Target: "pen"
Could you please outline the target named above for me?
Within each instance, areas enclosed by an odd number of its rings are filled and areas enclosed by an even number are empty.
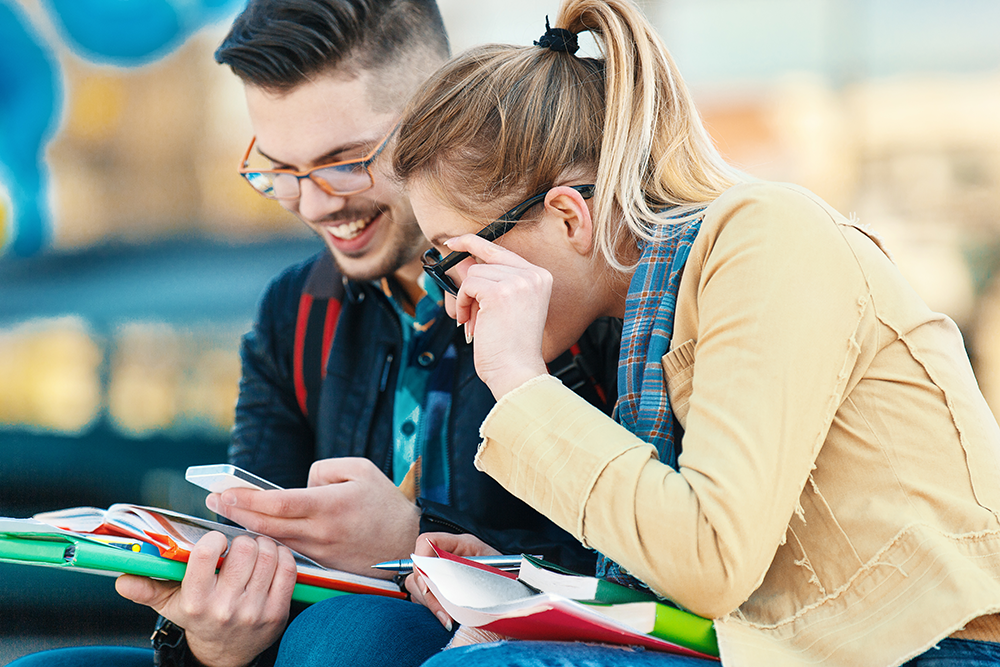
[[[521,561],[521,555],[500,555],[494,556],[469,557],[465,559],[478,563],[491,566],[505,571],[516,570],[519,568]],[[373,565],[372,567],[379,570],[394,571],[400,573],[408,573],[413,571],[413,562],[409,559],[401,559],[403,560],[387,561]],[[541,558],[539,555],[535,558]]]

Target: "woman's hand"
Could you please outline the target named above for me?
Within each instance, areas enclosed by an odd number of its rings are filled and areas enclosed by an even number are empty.
[[[509,391],[531,379],[547,372],[542,351],[542,342],[552,285],[552,276],[548,271],[532,264],[513,252],[472,234],[468,234],[448,240],[446,244],[452,251],[466,251],[482,263],[471,264],[464,277],[456,300],[456,319],[475,339],[474,355],[477,373],[498,400]]]
[[[426,533],[419,536],[414,549],[414,554],[422,556],[436,556],[435,552],[431,544],[444,551],[463,557],[499,555],[500,553],[471,534]],[[406,579],[406,587],[414,601],[424,605],[436,615],[446,629],[451,630],[453,626],[453,621],[429,589],[426,583],[417,571]]]

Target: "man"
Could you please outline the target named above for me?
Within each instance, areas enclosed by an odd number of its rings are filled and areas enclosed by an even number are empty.
[[[409,557],[420,532],[469,532],[505,553],[539,553],[580,571],[592,567],[593,557],[569,536],[472,467],[480,424],[494,402],[487,388],[476,378],[471,346],[441,308],[442,295],[432,280],[423,281],[420,256],[427,247],[405,196],[386,172],[390,161],[381,159],[407,98],[448,56],[447,38],[434,0],[251,0],[215,55],[242,79],[255,136],[242,172],[251,185],[296,215],[323,240],[328,251],[286,271],[274,281],[261,301],[258,319],[242,345],[243,373],[230,461],[288,489],[268,492],[236,490],[208,497],[209,508],[247,528],[268,535],[330,567],[371,575],[374,562]],[[217,575],[214,568],[227,546],[221,535],[209,535],[196,547],[181,586],[127,575],[116,584],[121,595],[155,608],[163,617],[154,638],[159,664],[244,665],[271,661],[288,618],[294,570],[288,551],[265,539],[234,541]],[[330,619],[344,615],[361,652],[381,651],[390,643],[416,662],[445,643],[449,636],[424,607],[399,600],[346,595],[326,602],[335,610],[320,618],[330,634],[339,631]],[[601,404],[603,376],[613,393],[618,334],[612,326],[610,343],[602,331],[579,342],[580,351],[553,365],[567,368],[564,379]],[[120,650],[121,665],[133,659]],[[106,652],[102,664],[116,664]]]

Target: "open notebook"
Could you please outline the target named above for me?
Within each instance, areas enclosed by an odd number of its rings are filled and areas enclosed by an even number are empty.
[[[67,567],[110,574],[129,573],[175,580],[182,578],[191,549],[203,535],[213,530],[223,533],[230,541],[241,534],[256,537],[256,533],[237,527],[162,509],[118,503],[105,510],[91,507],[79,507],[38,514],[29,519],[0,518],[0,561]],[[405,597],[392,582],[324,567],[294,550],[298,571],[297,599],[312,601],[338,593],[364,593],[395,597]]]

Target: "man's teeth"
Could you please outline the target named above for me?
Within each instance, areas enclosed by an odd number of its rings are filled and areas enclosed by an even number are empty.
[[[328,227],[331,234],[337,238],[343,240],[349,240],[354,238],[359,234],[377,217],[373,215],[369,218],[357,220],[341,224],[335,227]]]

